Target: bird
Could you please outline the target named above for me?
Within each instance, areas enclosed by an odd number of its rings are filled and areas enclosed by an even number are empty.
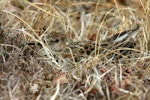
[[[49,47],[52,51],[54,51],[60,55],[65,59],[70,59],[76,61],[74,62],[78,62],[85,58],[87,58],[90,56],[94,57],[94,56],[98,55],[102,55],[106,54],[108,58],[112,57],[123,56],[121,55],[126,56],[131,51],[130,49],[135,47],[136,45],[136,41],[134,41],[134,39],[138,32],[140,26],[138,25],[137,27],[131,30],[124,31],[119,34],[116,34],[104,40],[99,43],[98,41],[77,41],[75,42],[71,41],[67,35],[63,33],[57,32],[53,32],[47,35],[45,40],[43,40]],[[35,43],[30,43],[27,45],[32,45]],[[128,50],[126,49],[123,48],[128,48]]]

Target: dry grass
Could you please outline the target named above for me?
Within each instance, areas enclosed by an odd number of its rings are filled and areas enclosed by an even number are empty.
[[[150,99],[150,56],[149,52],[150,48],[150,15],[150,8],[148,0],[124,0],[124,2],[121,0],[89,0],[89,3],[85,0],[36,0],[32,3],[25,0],[1,0],[0,3],[0,71],[0,100],[34,100],[32,99],[40,100],[77,100],[75,99],[84,100],[135,100],[146,100]],[[133,29],[136,25],[140,25],[138,36],[135,39],[138,43],[137,47],[132,50],[138,52],[130,55],[130,58],[124,57],[117,59],[107,59],[106,56],[111,52],[117,53],[117,50],[106,52],[106,54],[95,54],[95,56],[86,57],[79,62],[76,62],[72,57],[73,61],[66,60],[50,49],[48,47],[42,40],[46,34],[49,34],[54,31],[60,31],[67,35],[72,41],[89,40],[96,41],[96,43],[109,37],[116,33],[119,33],[125,30]],[[40,51],[41,49],[37,46],[29,46],[26,44],[31,42],[40,43],[46,54],[45,57]],[[95,50],[100,49],[99,47],[95,46]],[[61,61],[56,61],[58,57]]]

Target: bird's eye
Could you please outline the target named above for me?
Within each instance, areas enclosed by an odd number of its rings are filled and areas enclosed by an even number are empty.
[[[59,41],[59,39],[56,39],[55,42],[58,43]]]

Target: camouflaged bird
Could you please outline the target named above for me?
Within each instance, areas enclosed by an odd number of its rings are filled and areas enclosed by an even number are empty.
[[[106,55],[110,58],[111,57],[115,57],[119,55],[119,57],[123,55],[124,56],[129,54],[131,50],[130,49],[135,47],[136,43],[134,40],[134,37],[137,35],[139,27],[138,25],[136,28],[132,30],[128,30],[123,32],[119,34],[113,35],[112,37],[108,38],[105,40],[98,43],[98,41],[92,42],[94,41],[82,41],[72,42],[67,38],[66,34],[61,33],[57,32],[53,32],[46,37],[45,43],[48,44],[49,48],[54,51],[59,53],[65,60],[66,58],[73,59],[77,62],[81,60],[90,56],[94,56],[99,54]],[[128,49],[125,49],[126,48]]]

